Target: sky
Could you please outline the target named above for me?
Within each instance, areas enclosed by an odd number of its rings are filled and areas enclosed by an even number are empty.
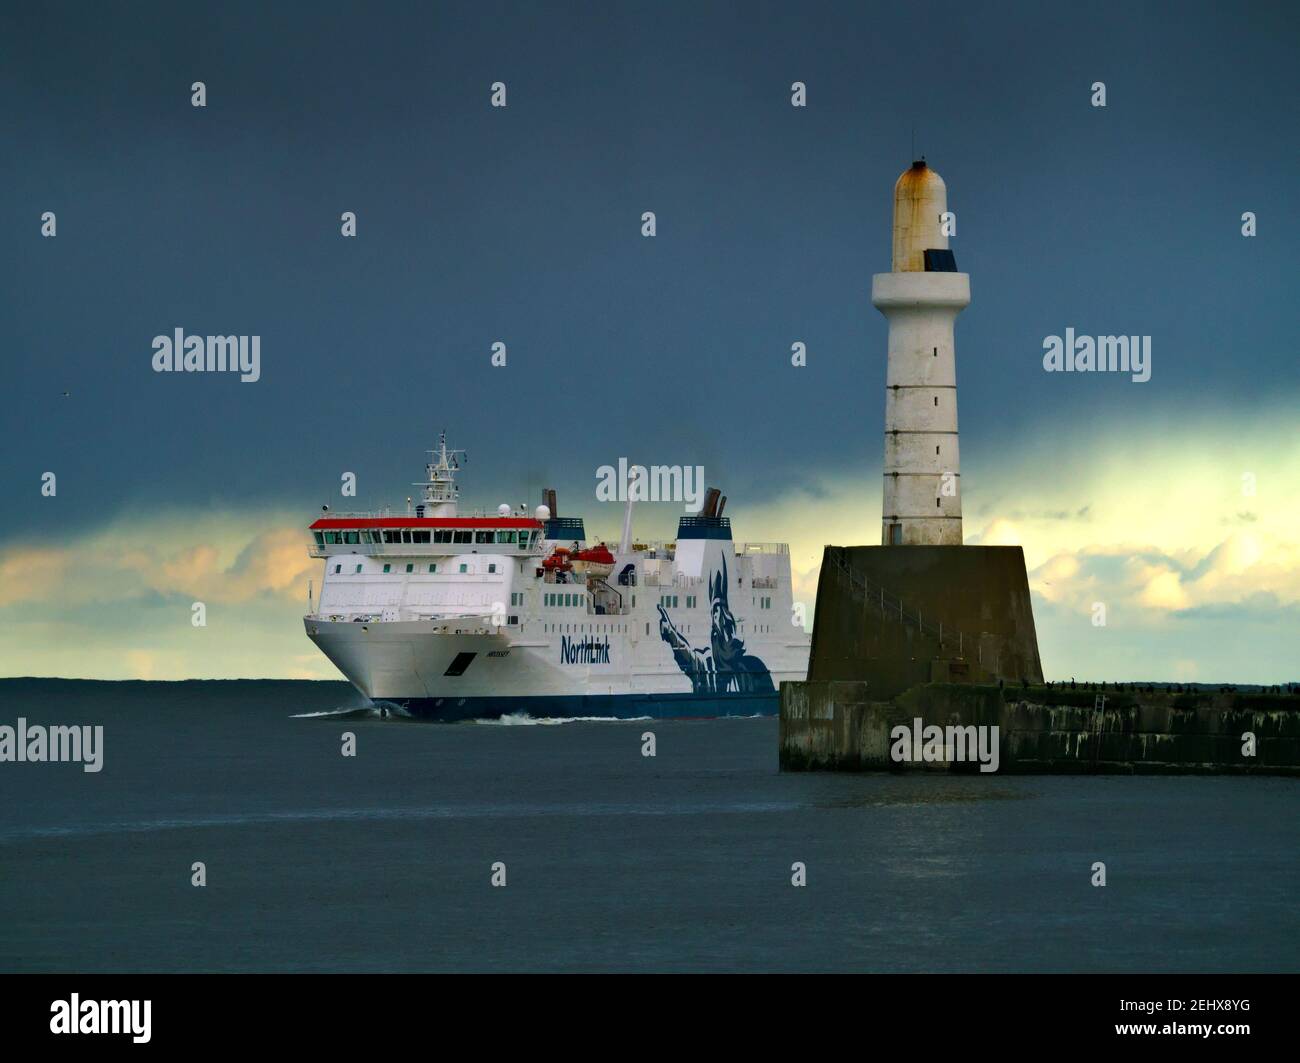
[[[698,466],[725,492],[738,539],[790,542],[796,592],[811,614],[822,546],[879,543],[886,322],[870,304],[871,274],[889,270],[893,182],[918,154],[944,176],[958,228],[951,244],[973,294],[956,327],[965,541],[1024,546],[1046,676],[1268,683],[1300,679],[1300,371],[1294,235],[1298,227],[1300,97],[1294,72],[1300,13],[1290,4],[625,3],[8,4],[0,12],[0,281],[0,674],[152,679],[338,675],[302,634],[308,579],[320,580],[304,531],[324,503],[339,509],[342,473],[357,474],[356,509],[403,502],[440,430],[470,454],[461,481],[467,506],[538,501],[546,485],[596,533],[616,537],[622,508],[596,500],[597,469],[617,461]],[[1044,372],[1043,339],[1065,332],[1151,336],[1152,378]],[[261,337],[260,378],[153,371],[153,337],[175,331]],[[640,506],[638,531],[670,535],[681,505]],[[207,603],[207,627],[190,625],[192,602]],[[341,235],[342,212],[356,213],[356,237]],[[806,84],[806,107],[791,106],[792,83]],[[807,365],[791,365],[791,344],[806,344]],[[206,85],[206,107],[192,107],[193,82]],[[506,107],[491,106],[493,83],[506,85]]]

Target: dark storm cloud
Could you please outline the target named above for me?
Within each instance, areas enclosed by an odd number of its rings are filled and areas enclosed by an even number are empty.
[[[915,143],[948,181],[958,265],[972,274],[973,304],[956,326],[964,450],[991,463],[1002,446],[1054,448],[1053,424],[1165,420],[1176,434],[1184,410],[1211,407],[1246,421],[1255,402],[1296,391],[1294,264],[1297,108],[1294,6],[957,4],[189,5],[37,5],[0,14],[0,274],[6,535],[54,536],[133,506],[337,502],[340,473],[358,472],[360,502],[401,501],[437,428],[474,451],[466,497],[486,505],[524,499],[555,483],[578,509],[588,504],[597,466],[618,460],[702,465],[737,500],[808,472],[859,467],[873,486],[878,475],[886,326],[869,304],[870,274],[888,269],[891,187]],[[1065,330],[1154,336],[1151,383],[1042,373],[1042,337]],[[151,372],[151,338],[179,327],[191,333],[262,336],[261,381]],[[509,107],[488,107],[489,84],[507,82]],[[39,475],[59,474],[57,500],[39,497]],[[339,237],[342,211],[358,213],[358,238]],[[508,368],[489,367],[490,344],[508,344]],[[55,210],[59,236],[41,239],[39,216]],[[808,83],[808,108],[789,106],[794,80]],[[207,83],[208,107],[189,106],[192,81]],[[792,342],[808,344],[808,368],[790,367]],[[1107,82],[1108,107],[1088,105],[1094,80]],[[1242,238],[1239,218],[1257,211],[1259,237]],[[644,210],[657,212],[658,236],[639,236]]]

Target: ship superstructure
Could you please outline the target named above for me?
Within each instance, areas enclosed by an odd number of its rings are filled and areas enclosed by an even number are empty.
[[[553,490],[533,512],[503,503],[494,514],[459,515],[456,451],[447,450],[445,433],[426,468],[420,502],[408,502],[406,514],[329,514],[312,523],[312,555],[326,562],[319,597],[305,618],[306,633],[363,695],[380,704],[394,704],[414,714],[442,719],[489,718],[522,712],[535,717],[649,717],[776,714],[779,682],[806,676],[810,636],[794,623],[789,550],[785,544],[735,542],[717,490],[709,491],[701,514],[681,517],[675,541],[632,542],[629,517],[620,544],[588,543],[583,518],[559,516]]]

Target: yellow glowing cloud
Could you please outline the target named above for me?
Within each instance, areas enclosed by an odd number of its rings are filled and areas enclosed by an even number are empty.
[[[1050,674],[1102,674],[1121,651],[1127,678],[1291,679],[1300,603],[1300,441],[1290,429],[1291,414],[1257,411],[1250,423],[1188,420],[1174,433],[1166,427],[1096,426],[1085,441],[1070,440],[1052,424],[1050,451],[1036,438],[996,442],[996,460],[968,444],[962,480],[966,543],[1019,544],[1025,550],[1045,666]],[[338,678],[332,667],[306,641],[302,627],[307,581],[322,564],[307,556],[308,537],[298,513],[195,513],[178,509],[135,520],[124,517],[68,542],[0,546],[0,617],[7,635],[0,647],[0,674],[175,678],[245,676]],[[789,542],[795,595],[812,618],[823,545],[879,545],[880,477],[865,469],[860,474],[832,476],[753,503],[738,498],[728,505],[738,539]],[[1094,629],[1089,619],[1095,602],[1105,603],[1112,628]],[[208,604],[207,628],[190,626],[191,601]],[[648,536],[667,511],[643,516]],[[590,532],[609,513],[589,512]],[[1106,641],[1108,630],[1123,630],[1123,642]]]

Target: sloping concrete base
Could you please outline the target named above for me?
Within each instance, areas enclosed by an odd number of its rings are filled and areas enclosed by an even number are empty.
[[[997,681],[1041,683],[1043,679],[1023,552],[1019,546],[911,546],[825,547],[812,635],[809,682],[868,682],[873,699],[889,699],[917,685],[934,681],[971,682]]]

